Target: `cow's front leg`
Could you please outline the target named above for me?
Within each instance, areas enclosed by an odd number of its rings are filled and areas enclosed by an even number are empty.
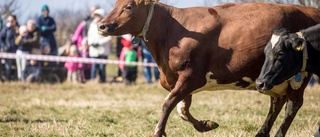
[[[159,137],[163,135],[165,135],[165,131],[166,123],[171,112],[177,104],[192,93],[192,91],[197,90],[195,89],[199,88],[204,85],[205,81],[205,79],[199,79],[199,77],[195,78],[196,77],[189,77],[192,76],[202,76],[200,75],[190,75],[192,70],[188,69],[190,70],[184,70],[183,72],[179,72],[179,77],[176,83],[171,87],[173,87],[171,91],[164,101],[162,108],[162,113],[159,121],[156,127],[155,131],[153,135],[155,137]]]
[[[270,106],[269,111],[264,123],[257,134],[256,137],[269,137],[270,135],[270,131],[279,113],[283,107],[286,102],[287,98],[285,97],[277,97],[279,98],[274,97],[270,97]]]
[[[189,93],[185,93],[182,91],[178,92],[174,92],[172,91],[166,98],[163,104],[162,109],[162,113],[159,121],[156,127],[155,131],[153,135],[153,137],[157,137],[166,136],[165,130],[166,124],[166,123],[171,112],[173,110],[177,103],[181,101],[184,96]]]
[[[177,110],[181,118],[192,123],[196,130],[200,132],[204,132],[209,131],[218,127],[219,125],[215,122],[208,120],[202,120],[200,121],[194,118],[190,113],[189,109],[191,105],[192,99],[192,95],[188,95],[188,96],[178,103],[177,108]]]
[[[287,93],[288,99],[288,101],[286,105],[285,116],[285,117],[280,127],[275,136],[278,137],[284,137],[292,122],[296,115],[298,111],[301,107],[303,104],[303,100],[304,90],[302,89],[303,90],[294,91]]]

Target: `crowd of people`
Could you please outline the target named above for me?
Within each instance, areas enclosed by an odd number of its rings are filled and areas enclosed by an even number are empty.
[[[0,34],[0,52],[12,53],[16,53],[16,59],[0,59],[0,74],[3,74],[5,81],[11,81],[15,80],[20,81],[34,82],[39,81],[44,70],[53,68],[58,66],[55,62],[28,60],[21,57],[30,54],[37,54],[57,56],[58,54],[58,48],[54,33],[55,33],[57,27],[54,19],[49,15],[50,11],[48,5],[43,5],[41,9],[42,14],[35,20],[28,20],[26,25],[19,25],[16,15],[8,15],[6,25],[1,19],[0,24],[1,31]],[[62,55],[66,56],[83,58],[108,59],[108,57],[111,53],[111,47],[114,45],[111,36],[105,37],[98,34],[97,23],[106,15],[105,11],[97,6],[93,6],[90,10],[90,15],[80,22],[71,38],[69,43],[64,46]],[[148,63],[154,62],[153,58],[142,40],[134,44],[132,42],[132,36],[127,34],[116,38],[117,58],[125,63],[120,63],[118,69],[118,74],[115,78],[115,81],[120,82],[124,82],[127,84],[134,84],[137,77],[137,66],[128,64],[126,63],[137,62],[140,57],[143,57],[143,62]],[[88,63],[81,63],[70,61],[65,62],[60,69],[66,70],[66,78],[68,82],[77,83],[84,83],[89,80],[94,80],[99,79],[99,83],[103,83],[107,82],[106,77],[106,64]],[[151,67],[144,66],[144,72],[147,84],[152,82]],[[155,81],[159,80],[159,71],[155,67],[154,72]]]

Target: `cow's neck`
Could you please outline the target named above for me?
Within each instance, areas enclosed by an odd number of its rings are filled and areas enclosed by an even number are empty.
[[[171,13],[174,9],[174,7],[173,7],[159,3],[157,4],[155,4],[154,9],[153,17],[152,18],[149,25],[149,30],[146,34],[146,41],[145,42],[148,48],[155,60],[158,65],[159,65],[161,56],[163,56],[161,51],[164,51],[166,41],[165,37],[167,36],[167,31],[171,28],[167,28],[171,25],[171,18],[168,18]]]
[[[316,26],[311,27],[307,29],[301,31],[303,34],[307,42],[307,47],[306,47],[308,51],[308,57],[306,71],[313,73],[319,76],[320,76],[320,35],[319,37],[320,31],[320,25],[316,25]]]
[[[308,57],[306,71],[313,73],[319,76],[320,76],[320,50],[316,49],[315,50],[315,46],[309,43],[306,48],[308,48]]]

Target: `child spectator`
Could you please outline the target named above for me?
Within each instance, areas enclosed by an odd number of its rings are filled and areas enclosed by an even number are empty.
[[[137,52],[132,48],[134,47],[130,40],[129,35],[125,35],[121,41],[123,48],[120,55],[120,61],[123,61],[124,63],[125,64],[121,63],[120,62],[119,66],[123,73],[123,77],[125,81],[126,84],[134,84],[137,77],[137,67],[134,65],[127,64],[129,63],[136,62],[137,60]]]
[[[49,55],[51,50],[50,45],[47,41],[43,40],[41,43],[41,51],[43,55]],[[48,66],[52,66],[53,63],[47,61],[43,61],[39,64],[41,64],[41,67],[47,68]]]
[[[127,84],[135,84],[135,83],[137,76],[137,67],[138,66],[129,64],[127,63],[132,63],[137,61],[137,53],[133,48],[132,44],[126,52],[125,55],[125,64],[126,62],[124,70],[125,77]]]
[[[68,82],[77,83],[78,78],[77,74],[77,70],[78,71],[80,67],[81,69],[80,63],[75,62],[71,61],[66,61],[65,63],[65,67],[67,70],[67,80]],[[72,45],[70,48],[70,52],[69,57],[79,57],[78,52],[78,51],[75,45]]]
[[[92,65],[87,63],[83,63],[79,66],[82,66],[80,73],[81,75],[81,79],[84,84],[86,81],[86,80],[90,79],[91,66]],[[83,58],[89,58],[89,49],[88,40],[85,36],[82,40],[80,48],[80,56]]]
[[[23,76],[23,81],[25,81],[29,83],[34,82],[40,81],[41,67],[39,63],[35,60],[30,60],[28,65],[26,67],[24,71],[23,70],[22,78]]]

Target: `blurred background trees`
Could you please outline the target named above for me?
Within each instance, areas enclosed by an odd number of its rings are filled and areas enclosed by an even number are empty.
[[[298,4],[304,6],[311,7],[320,8],[320,0],[215,0],[217,1],[209,0],[203,0],[205,6],[206,5],[213,5],[225,3],[230,2],[268,2],[272,3],[287,4]]]

